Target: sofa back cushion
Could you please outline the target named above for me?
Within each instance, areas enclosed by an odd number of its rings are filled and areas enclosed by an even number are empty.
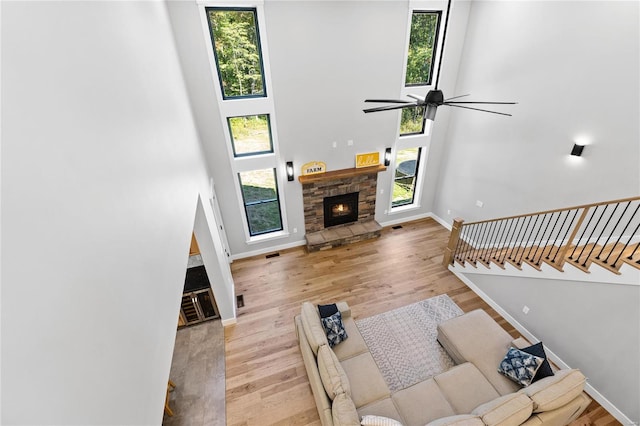
[[[512,393],[495,399],[479,406],[472,410],[471,414],[477,415],[481,417],[485,425],[490,426],[517,426],[525,422],[531,416],[533,409],[533,402],[526,395],[519,393]]]
[[[568,403],[578,396],[583,391],[586,378],[578,369],[564,369],[556,372],[554,376],[546,377],[519,391],[519,392],[527,395],[533,402],[533,413],[539,413],[556,409]]]
[[[304,302],[301,311],[301,318],[304,331],[310,346],[315,355],[317,355],[319,346],[328,344],[327,338],[323,327],[320,320],[319,312],[315,305],[309,302]]]
[[[357,410],[353,402],[350,397],[343,393],[339,393],[334,399],[332,405],[333,426],[360,426],[360,422]]]
[[[328,345],[323,345],[318,348],[317,361],[321,380],[325,390],[330,399],[334,400],[336,396],[341,393],[345,393],[349,397],[351,392],[348,378],[338,359]]]

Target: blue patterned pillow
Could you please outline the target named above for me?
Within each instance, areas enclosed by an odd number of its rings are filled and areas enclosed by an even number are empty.
[[[515,348],[510,348],[498,367],[498,371],[522,386],[527,386],[532,383],[534,377],[545,359],[524,352]]]
[[[339,311],[334,314],[325,318],[321,318],[322,323],[326,333],[328,342],[331,347],[335,346],[348,338],[348,336],[344,327],[341,317],[341,313]]]

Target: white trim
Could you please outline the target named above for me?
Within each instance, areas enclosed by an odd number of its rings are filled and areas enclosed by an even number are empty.
[[[479,288],[467,277],[459,273],[453,268],[449,266],[449,270],[453,273],[466,285],[498,313],[522,335],[532,343],[536,343],[540,341],[527,329],[508,313],[496,302]],[[587,382],[585,386],[585,392],[600,404],[607,411],[623,424],[628,425],[634,425],[635,423],[625,415],[606,398],[589,383]],[[561,368],[571,368],[568,364],[561,359],[552,351],[545,346],[545,350],[551,360]]]
[[[263,0],[247,1],[197,1],[209,64],[210,70],[220,114],[220,118],[227,149],[228,159],[233,177],[236,200],[240,212],[243,212],[241,219],[247,244],[258,243],[287,236],[288,222],[284,186],[286,181],[285,162],[280,153],[279,144],[277,122],[275,115],[273,88],[271,81],[269,52]],[[207,14],[206,7],[238,7],[255,8],[260,44],[260,51],[262,62],[263,84],[266,96],[234,99],[223,99],[219,74],[216,63]],[[283,230],[257,236],[251,236],[238,173],[263,169],[275,169],[277,193],[280,207],[280,216]],[[227,119],[232,117],[264,114],[269,116],[270,134],[273,152],[252,156],[234,157],[232,141]]]
[[[235,325],[237,322],[237,318],[235,317],[233,318],[225,319],[221,319],[221,323],[223,327],[226,327],[231,325]]]

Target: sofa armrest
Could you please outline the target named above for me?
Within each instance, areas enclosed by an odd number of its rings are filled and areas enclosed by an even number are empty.
[[[351,315],[351,310],[347,303],[348,302],[342,301],[336,303],[336,305],[341,314],[342,318],[350,317]]]

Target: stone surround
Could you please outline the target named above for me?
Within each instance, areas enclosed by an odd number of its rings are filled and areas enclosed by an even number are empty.
[[[303,197],[306,239],[309,252],[327,249],[358,241],[378,237],[381,232],[381,226],[374,220],[377,189],[377,173],[387,169],[383,165],[358,169],[347,169],[328,172],[318,175],[299,176],[299,180],[303,185]],[[325,197],[347,194],[352,192],[359,192],[358,213],[358,218],[356,222],[324,228],[324,214],[323,201]]]

